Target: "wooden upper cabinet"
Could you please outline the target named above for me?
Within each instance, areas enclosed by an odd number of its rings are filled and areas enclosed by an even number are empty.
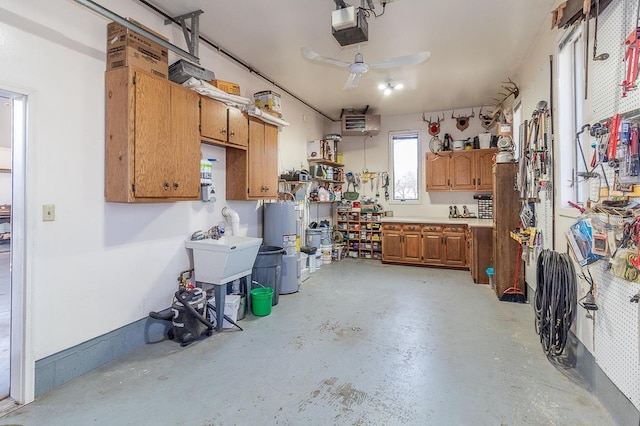
[[[277,127],[267,124],[256,118],[250,117],[248,136],[249,143],[246,149],[227,147],[226,187],[227,199],[234,200],[244,200],[276,198],[278,191],[277,161],[278,157],[278,131]]]
[[[228,141],[230,144],[247,147],[248,145],[248,117],[241,111],[234,108],[229,108],[227,112],[228,114]]]
[[[112,202],[141,202],[189,200],[198,199],[200,192],[200,145],[198,127],[199,116],[198,107],[199,95],[190,90],[132,67],[128,67],[105,72],[106,101],[105,192],[106,200]]]
[[[216,100],[202,96],[200,103],[201,107],[200,112],[200,131],[203,142],[210,142],[225,146],[233,145],[247,148],[248,142],[248,118],[242,111],[228,106]]]
[[[493,174],[492,170],[494,161],[494,157],[497,151],[498,150],[493,149],[483,150],[478,152],[476,166],[477,186],[477,190],[486,191],[491,191],[493,187]]]
[[[476,190],[476,153],[472,150],[453,153],[455,154],[450,159],[450,171],[451,189],[456,190]]]
[[[227,121],[227,106],[222,103],[207,97],[201,97],[200,118],[200,126],[201,136],[207,138],[217,140],[222,142],[226,142],[228,138]]]
[[[425,163],[426,191],[492,191],[492,171],[493,159],[496,149],[480,149],[478,150],[466,150],[440,153],[440,154],[427,153]]]
[[[426,160],[426,191],[438,191],[450,189],[449,166],[449,157],[444,155],[442,156],[432,153],[427,153]]]

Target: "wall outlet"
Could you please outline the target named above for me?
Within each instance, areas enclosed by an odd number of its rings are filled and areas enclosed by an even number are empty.
[[[55,205],[51,204],[45,204],[47,205],[43,205],[43,221],[55,221]]]

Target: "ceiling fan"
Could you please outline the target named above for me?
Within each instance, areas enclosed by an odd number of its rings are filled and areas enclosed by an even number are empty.
[[[432,55],[429,51],[425,51],[410,55],[397,57],[383,61],[365,64],[359,46],[353,63],[346,62],[323,56],[304,46],[301,50],[303,56],[311,60],[327,63],[349,69],[350,74],[345,84],[344,89],[356,88],[360,80],[361,76],[370,70],[379,70],[409,65],[419,64],[427,59]]]

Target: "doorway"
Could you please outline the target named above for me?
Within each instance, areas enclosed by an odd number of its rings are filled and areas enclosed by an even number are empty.
[[[33,398],[33,385],[24,386],[33,375],[33,371],[26,368],[25,355],[31,347],[25,348],[25,288],[24,214],[25,210],[25,177],[27,126],[27,96],[21,94],[0,89],[0,401],[0,412],[18,403],[30,402]]]
[[[0,399],[4,399],[10,395],[10,385],[11,311],[11,223],[12,188],[11,164],[12,154],[12,106],[12,98],[2,94],[0,98]]]

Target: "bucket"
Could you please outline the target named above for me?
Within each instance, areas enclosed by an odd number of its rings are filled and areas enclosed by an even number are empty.
[[[322,227],[320,228],[321,232],[321,245],[331,245],[332,243],[331,233],[331,229],[327,227]]]
[[[320,246],[322,262],[324,264],[330,264],[331,262],[332,248],[333,248],[331,244],[325,245],[324,244]]]
[[[486,269],[487,276],[488,274],[490,288],[492,288],[492,290],[495,286],[494,281],[494,271],[493,267],[490,267]]]
[[[490,148],[491,142],[491,133],[482,133],[478,135],[479,141],[479,145],[481,149],[486,149]]]
[[[322,232],[321,229],[307,228],[306,239],[307,239],[306,244],[308,246],[315,247],[318,249],[320,248],[322,236]]]
[[[274,292],[272,288],[265,288],[259,287],[251,290],[251,303],[253,315],[258,316],[268,316],[271,312],[272,304],[272,300]]]

